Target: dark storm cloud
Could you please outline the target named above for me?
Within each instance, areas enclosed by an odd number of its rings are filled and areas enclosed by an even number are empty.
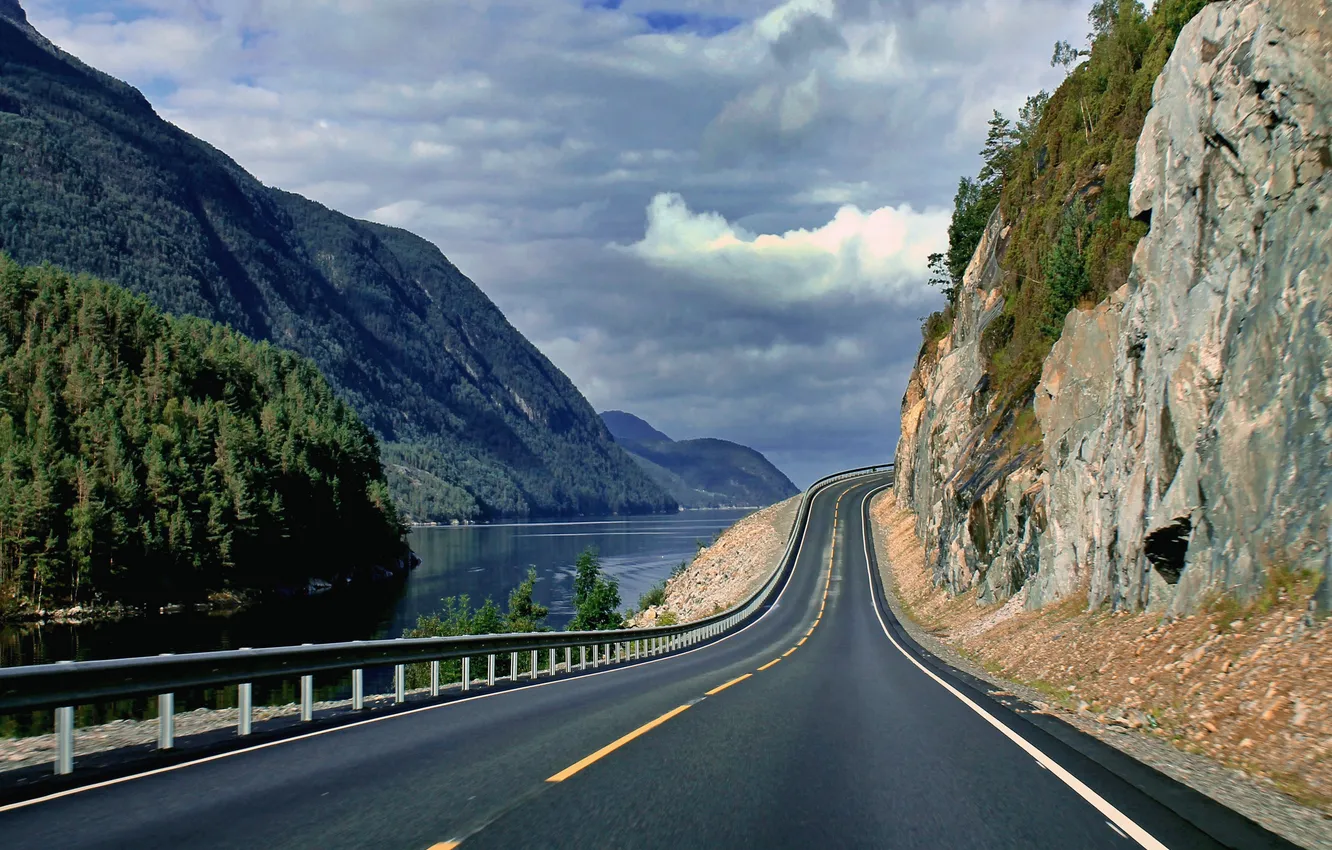
[[[674,2],[547,0],[404,0],[141,0],[102,8],[79,0],[27,0],[29,18],[53,40],[90,63],[148,89],[158,112],[223,149],[266,182],[306,194],[351,214],[405,226],[436,242],[599,407],[632,410],[676,437],[716,435],[759,447],[802,484],[833,467],[888,457],[895,442],[901,394],[919,343],[919,319],[938,304],[924,283],[924,255],[941,244],[957,176],[974,172],[990,109],[1014,110],[1033,90],[1056,82],[1046,62],[1052,42],[1084,33],[1085,0],[678,0]]]

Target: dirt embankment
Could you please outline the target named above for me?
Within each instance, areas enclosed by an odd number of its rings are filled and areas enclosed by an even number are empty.
[[[1332,619],[1318,621],[1308,612],[1314,584],[1304,576],[1277,574],[1271,591],[1247,607],[1222,599],[1194,615],[1170,619],[1158,613],[1085,611],[1086,593],[1036,611],[1024,611],[1022,594],[1002,604],[977,605],[974,590],[952,597],[934,585],[915,531],[915,516],[888,494],[875,499],[871,513],[885,584],[897,595],[894,603],[934,645],[953,650],[1000,687],[1013,684],[1041,710],[1047,710],[1308,847],[1332,847],[1332,642]]]
[[[638,614],[629,622],[632,627],[650,626],[663,619],[688,622],[726,609],[747,597],[769,577],[785,548],[802,496],[798,495],[747,516],[728,529],[711,545],[703,549],[685,569],[668,579],[665,586],[665,602]]]

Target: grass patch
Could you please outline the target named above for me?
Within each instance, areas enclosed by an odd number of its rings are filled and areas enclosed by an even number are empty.
[[[1266,614],[1278,605],[1293,603],[1306,603],[1315,593],[1319,577],[1314,571],[1291,566],[1290,561],[1278,559],[1271,562],[1266,571],[1263,588],[1251,599],[1245,600],[1233,593],[1220,590],[1210,592],[1203,602],[1202,610],[1222,634],[1232,631],[1231,623],[1237,621],[1248,621],[1256,615]]]

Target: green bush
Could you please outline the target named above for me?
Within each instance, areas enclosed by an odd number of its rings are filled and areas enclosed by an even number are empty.
[[[663,605],[665,601],[665,583],[661,582],[651,587],[640,596],[637,610],[641,612],[646,610],[650,607]]]
[[[440,611],[419,616],[415,627],[404,632],[404,637],[416,638],[535,632],[547,630],[544,621],[549,612],[547,607],[537,604],[532,597],[537,576],[534,568],[529,568],[526,578],[510,592],[507,611],[502,614],[492,599],[487,598],[479,608],[472,609],[469,595],[443,598]],[[412,688],[426,687],[429,683],[429,663],[407,665],[407,687]],[[461,681],[461,658],[441,662],[441,682]],[[471,674],[473,678],[483,675],[487,668],[487,655],[472,657]],[[496,659],[496,676],[507,676],[510,672],[510,656],[502,652]],[[530,653],[518,653],[518,673],[531,672]]]

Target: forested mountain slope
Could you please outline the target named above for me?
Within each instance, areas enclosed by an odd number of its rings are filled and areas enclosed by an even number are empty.
[[[367,574],[376,565],[395,566],[406,553],[399,520],[388,495],[375,438],[306,359],[266,343],[253,343],[229,328],[194,318],[171,318],[121,288],[47,267],[25,269],[0,256],[0,616],[16,602],[40,605],[55,601],[182,601],[221,589],[262,589],[304,583],[307,577]]]
[[[312,358],[335,389],[384,440],[384,457],[393,496],[406,513],[417,520],[672,509],[675,504],[613,442],[592,407],[562,373],[511,326],[492,302],[430,243],[404,231],[353,219],[304,198],[264,186],[219,151],[159,118],[138,91],[63,54],[28,27],[16,2],[0,2],[0,249],[22,263],[49,262],[121,284],[170,312],[225,322],[253,339],[271,341]]]
[[[621,411],[606,411],[601,414],[616,441],[628,451],[640,465],[684,507],[765,506],[782,500],[798,492],[794,484],[758,451],[729,441],[709,438],[675,441],[640,418]]]

